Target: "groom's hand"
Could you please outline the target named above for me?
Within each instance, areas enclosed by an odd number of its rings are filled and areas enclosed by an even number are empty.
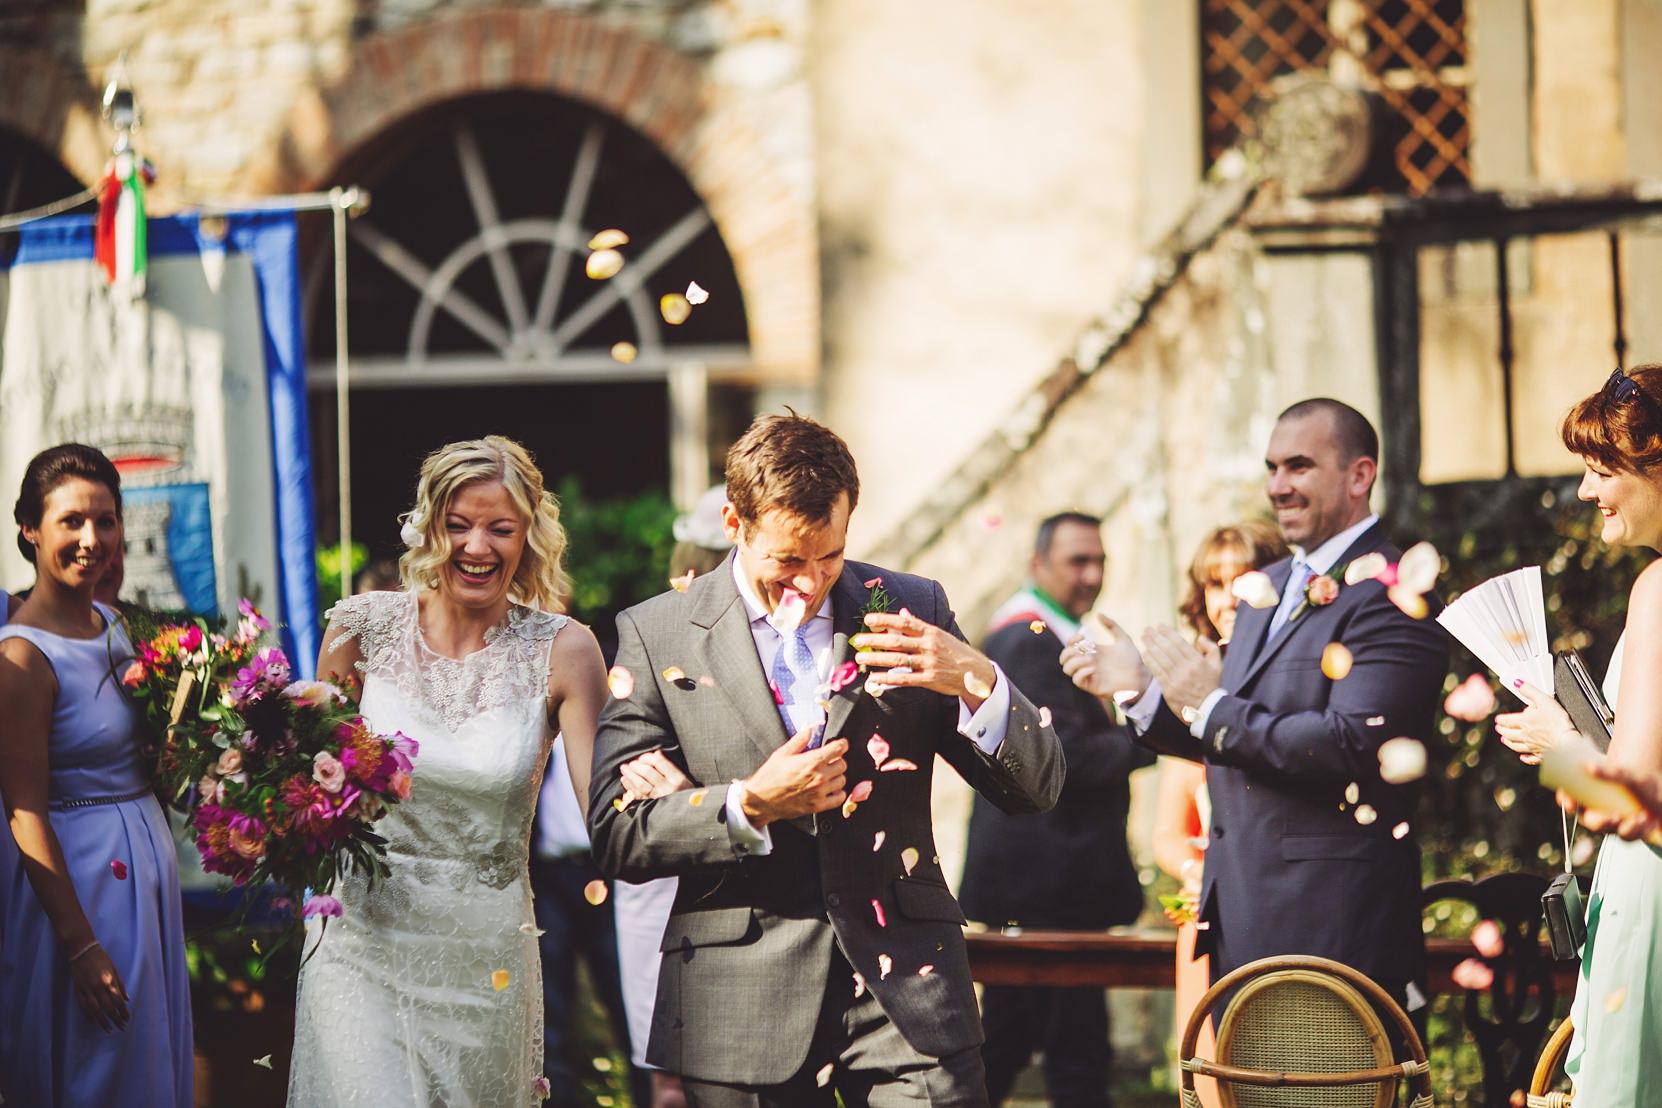
[[[839,807],[846,798],[845,789],[847,740],[839,738],[812,750],[807,745],[815,728],[809,727],[798,732],[773,752],[751,776],[736,786],[743,790],[739,805],[752,826],[758,830],[774,821],[814,814]]]
[[[972,712],[989,696],[998,675],[990,659],[951,633],[921,619],[904,609],[896,613],[874,612],[865,615],[865,624],[870,630],[856,634],[848,641],[860,653],[856,659],[863,667],[888,670],[875,678],[882,686],[919,687],[963,700]]]

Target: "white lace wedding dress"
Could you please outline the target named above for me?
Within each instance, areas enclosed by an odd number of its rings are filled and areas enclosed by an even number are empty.
[[[288,1099],[291,1108],[527,1105],[539,1100],[533,1084],[542,1072],[542,989],[527,866],[534,804],[553,736],[547,721],[547,678],[551,645],[568,618],[515,605],[484,648],[458,661],[437,655],[422,642],[413,593],[374,592],[349,598],[328,613],[336,639],[355,636],[365,660],[362,710],[378,733],[398,730],[420,741],[410,796],[375,827],[388,841],[390,876],[369,889],[361,875],[347,876],[336,887],[345,912],[320,935],[320,920],[308,921],[306,948],[318,947],[301,971]]]

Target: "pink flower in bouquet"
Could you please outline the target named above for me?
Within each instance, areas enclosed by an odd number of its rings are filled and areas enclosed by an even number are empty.
[[[391,737],[392,747],[392,755],[399,770],[407,774],[413,772],[413,759],[419,754],[419,741],[400,732],[395,732]]]
[[[283,688],[283,693],[289,700],[304,707],[320,709],[343,703],[344,698],[339,688],[329,682],[315,681],[296,681]]]
[[[402,770],[392,772],[387,785],[387,790],[401,802],[409,799],[412,779],[411,774]]]
[[[200,798],[204,800],[218,800],[220,782],[218,778],[211,772],[202,777],[197,786]]]
[[[236,745],[222,751],[215,766],[216,772],[223,777],[238,773],[243,767],[243,753]]]
[[[203,633],[199,627],[192,625],[182,630],[178,641],[180,652],[187,653],[194,651],[202,645],[203,639]]]
[[[266,829],[262,821],[244,816],[232,817],[229,833],[229,846],[240,857],[253,861],[263,858],[266,852]]]
[[[244,643],[253,641],[262,632],[270,629],[271,624],[261,615],[256,607],[245,597],[238,601],[238,609],[240,617],[238,629],[238,639]]]
[[[230,692],[233,706],[240,708],[258,700],[268,694],[284,689],[289,682],[290,670],[288,660],[281,650],[269,648],[256,654],[248,666],[239,669],[230,686]]]
[[[121,680],[122,685],[129,689],[134,689],[140,686],[148,677],[148,669],[142,661],[134,661],[128,665],[122,675]]]
[[[329,895],[319,895],[308,898],[303,907],[302,912],[303,918],[311,918],[315,916],[321,916],[339,918],[343,915],[343,907],[339,899]]]
[[[339,793],[346,781],[346,769],[338,759],[326,751],[320,751],[314,756],[313,767],[313,778],[326,792]]]

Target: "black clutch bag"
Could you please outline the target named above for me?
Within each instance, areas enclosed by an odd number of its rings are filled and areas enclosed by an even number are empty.
[[[1600,751],[1607,750],[1613,730],[1614,716],[1578,653],[1569,651],[1554,653],[1554,696],[1570,717],[1577,730],[1593,741]]]
[[[1565,872],[1557,875],[1542,896],[1543,913],[1554,959],[1560,961],[1577,960],[1586,938],[1585,912],[1578,880],[1572,872]]]

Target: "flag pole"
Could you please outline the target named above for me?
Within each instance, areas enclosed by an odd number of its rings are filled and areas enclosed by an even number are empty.
[[[352,595],[352,511],[350,469],[350,451],[351,447],[346,289],[347,217],[361,202],[359,189],[336,186],[329,191],[333,227],[336,361],[336,399],[340,564],[340,594],[343,599]]]

